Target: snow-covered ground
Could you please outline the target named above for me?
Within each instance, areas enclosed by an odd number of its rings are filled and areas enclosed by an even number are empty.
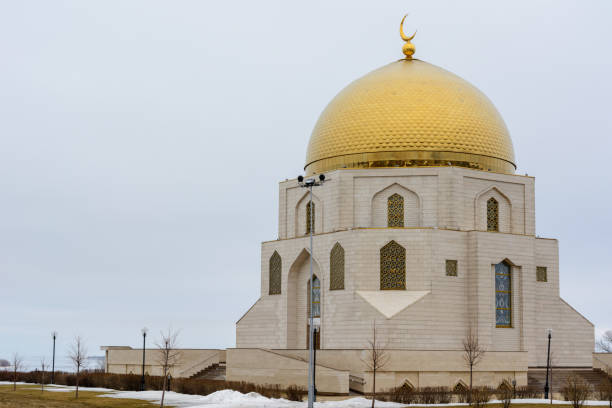
[[[165,401],[170,405],[188,408],[301,408],[308,406],[306,402],[296,402],[283,399],[273,399],[262,396],[256,393],[243,394],[232,390],[221,390],[206,396],[189,395],[172,392],[166,393]],[[342,400],[317,402],[314,407],[321,408],[371,408],[371,400],[361,397],[355,397]],[[102,396],[113,398],[127,398],[147,400],[158,404],[161,397],[161,391],[146,391],[144,392],[116,392]],[[550,400],[536,399],[516,399],[512,403],[521,404],[548,404]],[[404,407],[408,405],[398,403],[377,401],[376,407],[387,408]],[[447,404],[427,405],[411,404],[410,407],[439,406],[468,406],[468,404]],[[601,406],[606,406],[610,403],[604,401],[587,401],[584,405]],[[553,404],[569,405],[569,402],[554,400]],[[491,403],[498,403],[501,401],[491,401]]]
[[[221,390],[206,396],[182,394],[173,392],[167,392],[165,398],[166,404],[184,408],[303,408],[307,406],[307,402],[296,402],[283,399],[266,398],[256,393],[245,394],[231,390]],[[161,398],[161,391],[119,391],[103,388],[79,387],[79,390],[85,391],[104,392],[100,397],[113,398],[139,399],[149,401],[153,404],[159,402]],[[371,408],[371,400],[361,397],[355,397],[342,400],[315,402],[315,408]],[[512,404],[549,404],[550,400],[538,399],[514,399]],[[67,392],[74,391],[74,387],[54,385],[46,385],[44,389],[55,392]],[[388,408],[404,407],[408,405],[398,403],[377,401],[375,407]],[[584,405],[593,406],[609,406],[608,401],[586,401]],[[452,403],[454,404],[439,404],[426,406],[467,406],[467,404]],[[553,405],[571,405],[566,401],[554,400]],[[0,385],[7,385],[13,383],[0,381]],[[422,407],[426,405],[412,404],[411,407]],[[20,385],[37,385],[35,384],[17,383]],[[490,403],[500,403],[494,400]]]
[[[165,403],[179,407],[194,408],[299,408],[308,406],[306,402],[299,402],[289,401],[285,399],[276,399],[264,397],[256,393],[243,394],[237,391],[229,390],[223,390],[204,396],[180,394],[173,392],[166,393],[165,399]],[[366,408],[371,407],[371,401],[361,397],[337,401],[316,402],[315,406],[319,408]],[[116,398],[130,398],[147,400],[156,403],[160,401],[161,395],[161,391],[146,391],[144,392],[120,392],[104,395],[105,397]],[[377,402],[376,406],[383,408],[400,407],[404,405],[388,402]]]

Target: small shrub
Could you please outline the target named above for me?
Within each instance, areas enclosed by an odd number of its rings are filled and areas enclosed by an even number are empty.
[[[530,387],[522,386],[524,387],[517,387],[516,390],[515,394],[515,398],[520,399],[539,399],[543,398],[543,392],[540,388]]]
[[[182,378],[172,378],[170,390],[187,394],[207,395],[220,390],[231,389],[244,393],[255,392],[270,398],[279,398],[288,392],[277,385],[257,385],[252,383],[217,380]],[[141,384],[141,376],[136,374],[120,374],[104,373],[96,370],[94,371],[85,371],[80,374],[79,386],[88,387],[99,387],[125,391],[139,391]],[[60,385],[74,386],[76,382],[76,374],[55,371],[55,384]],[[17,382],[38,383],[41,375],[37,370],[32,372],[17,372]],[[164,379],[160,376],[153,376],[145,375],[145,381],[146,389],[153,390],[161,390]],[[0,371],[0,381],[13,381],[13,372]]]
[[[418,390],[415,394],[415,402],[419,404],[423,404],[427,405],[436,404],[449,403],[452,397],[450,392],[448,388],[442,387],[423,387]]]
[[[411,404],[415,402],[416,398],[416,394],[413,388],[405,386],[401,386],[390,389],[385,395],[381,394],[377,395],[378,399],[384,398],[389,401],[398,403],[407,404]]]
[[[302,401],[303,397],[306,393],[305,389],[296,385],[290,385],[285,391],[287,399],[291,401]]]
[[[571,401],[573,408],[581,408],[591,393],[590,385],[584,380],[576,375],[572,375],[567,379],[565,384],[561,389],[561,393],[566,401]]]
[[[494,391],[487,387],[475,387],[470,391],[468,391],[468,403],[472,406],[478,408],[484,407],[491,399],[493,392]]]
[[[452,402],[452,397],[453,395],[449,388],[443,387],[437,387],[437,404],[448,404]]]
[[[454,393],[457,398],[457,402],[462,403],[468,403],[469,401],[469,391],[465,390],[459,390],[461,391],[457,391]]]

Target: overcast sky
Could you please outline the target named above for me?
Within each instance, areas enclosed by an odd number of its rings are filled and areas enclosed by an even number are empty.
[[[519,173],[536,176],[537,235],[560,239],[561,296],[601,329],[612,328],[611,207],[612,98],[611,1],[603,1],[328,1],[56,1],[0,0],[0,358],[16,351],[28,356],[50,354],[50,331],[59,331],[58,353],[64,354],[73,335],[83,335],[92,354],[100,354],[99,345],[140,345],[140,327],[149,326],[154,337],[168,325],[180,330],[182,347],[234,347],[235,323],[258,298],[260,289],[260,242],[277,238],[278,182],[301,173],[310,132],[324,106],[348,83],[374,69],[402,57],[398,26],[403,13],[410,12],[405,29],[418,29],[415,57],[450,70],[477,86],[493,101],[508,125],[514,144]]]

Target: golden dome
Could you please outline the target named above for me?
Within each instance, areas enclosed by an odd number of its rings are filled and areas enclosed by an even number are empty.
[[[490,100],[476,88],[464,80],[445,70],[417,59],[404,59],[382,67],[351,83],[334,98],[322,113],[314,129],[309,143],[305,169],[308,175],[342,168],[398,167],[423,166],[459,166],[504,173],[513,174],[515,170],[513,146],[509,133],[502,118]]]

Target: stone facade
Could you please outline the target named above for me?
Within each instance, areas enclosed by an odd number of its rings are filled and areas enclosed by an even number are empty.
[[[170,369],[170,375],[175,378],[189,377],[213,365],[225,362],[226,350],[210,349],[181,349],[176,351],[179,352],[177,364]],[[124,346],[102,346],[101,348],[105,353],[105,372],[117,374],[135,374],[140,375],[142,372],[143,354],[143,350]],[[162,367],[160,362],[161,358],[161,353],[159,349],[145,349],[145,374],[154,376],[163,375]]]
[[[557,365],[570,367],[591,366],[594,338],[594,326],[559,297],[558,244],[556,240],[536,237],[534,178],[453,167],[342,169],[327,173],[327,182],[314,188],[315,224],[313,271],[321,282],[321,354],[361,353],[371,338],[373,324],[377,329],[377,335],[390,350],[430,355],[459,354],[467,331],[471,326],[492,357],[488,366],[490,385],[511,374],[520,383],[526,380],[526,367],[546,365],[546,330],[551,327],[555,332]],[[266,349],[297,358],[307,346],[307,287],[309,276],[309,240],[306,235],[306,205],[310,201],[307,189],[300,187],[295,179],[280,183],[279,239],[262,243],[261,270],[261,297],[237,323],[235,354],[241,349]],[[387,369],[388,379],[380,382],[381,386],[402,384],[403,373],[438,373],[424,381],[429,385],[454,386],[459,377],[447,373],[460,371],[456,362],[440,368],[443,360],[430,362],[437,370],[428,370],[426,361],[415,369],[413,356]],[[380,290],[381,248],[391,241],[398,242],[406,251],[405,290]],[[511,271],[511,326],[502,328],[496,326],[495,279],[494,265],[506,261]],[[330,290],[330,251],[337,242],[343,247],[345,255],[344,290]],[[387,198],[394,194],[402,195],[404,202],[404,228],[387,228]],[[275,250],[282,259],[281,294],[269,295],[269,261]],[[492,197],[498,202],[498,231],[487,231],[487,202]],[[347,367],[350,373],[367,381],[368,374],[362,365]],[[457,260],[457,276],[446,276],[446,260]],[[346,366],[329,357],[328,369],[347,370]],[[546,282],[536,280],[536,267],[546,267]],[[242,379],[241,375],[234,375],[228,362],[228,379]]]

